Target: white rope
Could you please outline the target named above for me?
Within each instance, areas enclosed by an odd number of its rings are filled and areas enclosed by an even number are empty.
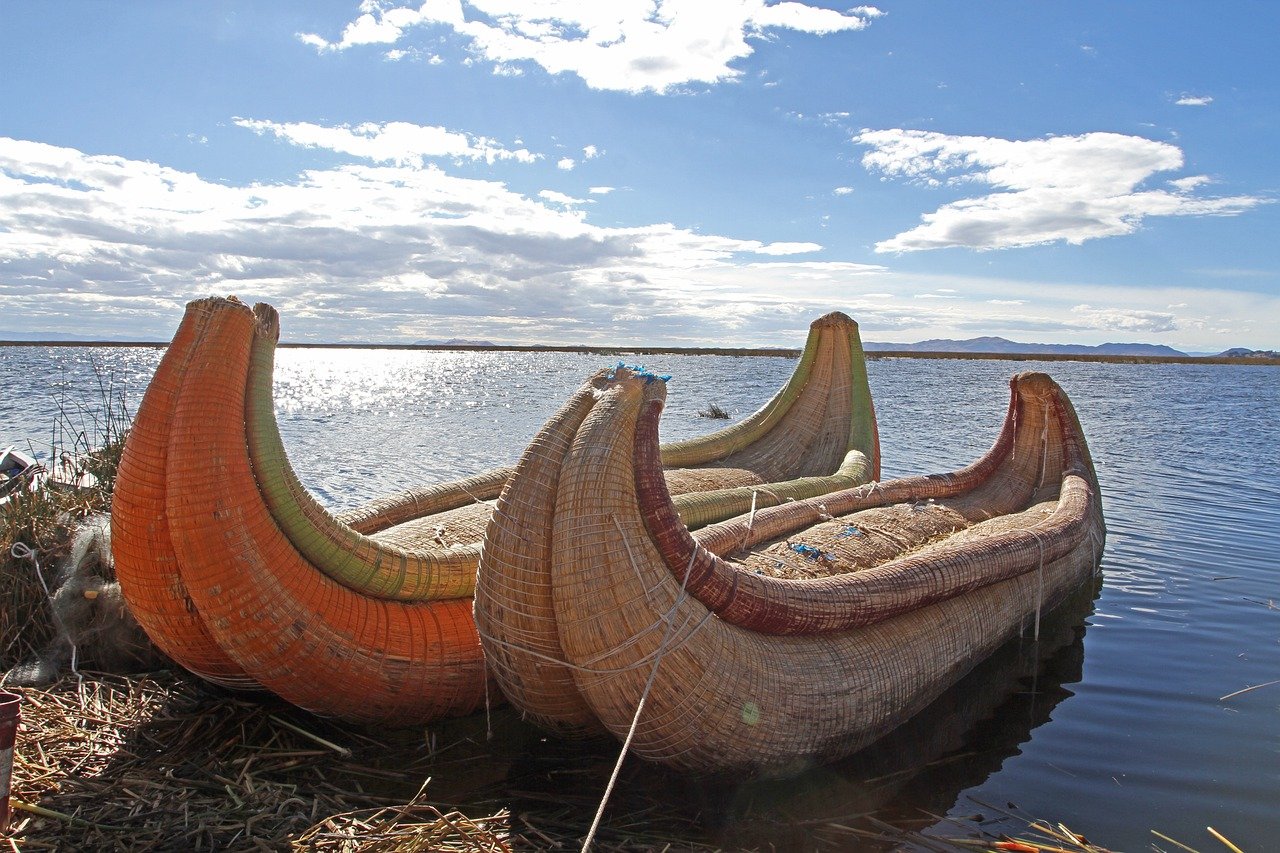
[[[1045,479],[1047,464],[1049,421],[1049,412],[1050,404],[1045,402],[1044,425],[1041,438],[1042,442],[1042,457],[1039,482],[1037,488],[1043,488]]]
[[[653,623],[635,632],[623,643],[603,651],[581,664],[576,664],[564,659],[536,651],[527,645],[509,641],[488,632],[478,626],[478,633],[482,640],[503,648],[588,675],[610,676],[629,672],[649,664],[659,653],[663,654],[676,650],[693,639],[715,614],[710,608],[692,629],[685,634],[676,646],[663,650],[660,643],[659,651],[643,657],[623,667],[602,668],[594,667],[588,664],[611,657],[635,644],[646,635],[662,626],[670,627],[672,618],[677,608],[689,598],[685,585],[697,554],[698,545],[692,555],[679,593],[668,610]],[[687,626],[693,614],[689,615],[679,627],[683,629]],[[633,570],[639,575],[638,567],[633,563]],[[537,636],[530,632],[529,636],[537,640]]]
[[[84,678],[78,669],[78,649],[59,613],[52,594],[46,582],[40,565],[34,550],[19,540],[13,543],[10,550],[11,556],[15,559],[20,560],[27,559],[32,563],[37,577],[48,601],[53,621],[60,635],[71,646],[71,670],[81,682]]]
[[[1012,433],[1011,437],[1012,445],[1009,457],[1013,460],[1017,460],[1016,452],[1018,444],[1017,438],[1018,428],[1018,418],[1019,406],[1015,404],[1013,407],[1012,420]]]
[[[589,675],[610,676],[626,673],[643,667],[653,660],[654,654],[648,655],[626,666],[610,668],[597,668],[570,662],[562,658],[535,651],[527,646],[505,640],[481,630],[478,634],[484,641],[518,653]],[[591,660],[597,660],[609,657],[628,648],[636,642],[638,638],[665,623],[661,619],[638,632],[621,645],[608,649]],[[665,652],[674,651],[690,640],[715,614],[710,610],[679,643]]]
[[[645,592],[646,601],[652,606],[651,592],[650,588],[645,584],[641,574],[636,560],[631,550],[629,542],[618,520],[617,516],[611,514],[611,519],[618,533],[628,557],[628,559],[638,582]]]
[[[1039,548],[1039,559],[1037,571],[1038,587],[1035,610],[1033,640],[1038,641],[1040,632],[1041,610],[1043,602],[1044,580],[1043,574],[1044,564],[1044,545],[1039,533],[1033,529],[1027,530],[1035,539]]]
[[[751,505],[744,534],[739,549],[745,549],[749,542],[752,529],[757,508],[757,499],[759,490],[753,488]]]
[[[674,621],[669,621],[654,658],[653,666],[641,695],[627,735],[595,816],[581,849],[581,853],[588,851],[592,843],[615,785],[625,758],[634,737],[644,707],[657,675],[665,651],[665,647],[671,635]],[[669,613],[673,615],[675,608],[684,601],[687,583],[697,552],[697,546],[692,551],[682,582],[680,590]]]
[[[479,498],[466,488],[460,485],[459,489],[476,503],[486,506],[494,506],[490,502]]]
[[[493,730],[491,716],[490,687],[490,679],[487,672],[484,676],[485,688],[485,708],[486,730],[486,740],[490,742],[493,738]]]

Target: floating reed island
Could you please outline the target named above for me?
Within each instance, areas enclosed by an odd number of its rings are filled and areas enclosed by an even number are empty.
[[[1062,390],[1044,373],[1015,375],[1006,420],[992,449],[975,463],[952,473],[885,481],[766,508],[690,533],[666,485],[657,438],[666,385],[654,377],[618,371],[594,396],[547,423],[521,460],[488,527],[476,596],[476,618],[491,668],[510,701],[530,718],[561,733],[612,732],[643,757],[691,771],[784,775],[850,754],[906,721],[1018,631],[1038,631],[1040,615],[1097,573],[1105,533],[1096,476],[1074,409]],[[515,531],[529,531],[549,553],[529,551]]]
[[[338,517],[325,510],[300,483],[285,454],[272,405],[272,372],[280,318],[269,305],[249,307],[234,299],[210,298],[191,303],[144,397],[123,453],[112,506],[112,548],[117,576],[130,610],[156,646],[185,668],[211,682],[233,688],[266,689],[303,709],[352,721],[413,724],[474,711],[486,700],[486,667],[471,610],[481,541],[497,498],[513,471],[507,468],[394,496]],[[694,528],[762,506],[824,494],[878,478],[878,440],[857,324],[838,312],[815,321],[796,371],[783,389],[755,415],[716,433],[659,448],[659,468],[680,519]],[[575,422],[629,369],[616,368],[589,379],[552,422]],[[550,560],[545,524],[515,530],[490,525],[491,536],[521,539],[523,560]],[[508,505],[521,507],[522,492],[509,492]]]

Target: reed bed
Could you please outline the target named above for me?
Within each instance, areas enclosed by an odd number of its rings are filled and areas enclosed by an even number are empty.
[[[101,675],[65,678],[48,689],[21,688],[23,717],[15,755],[11,835],[27,849],[277,850],[506,850],[506,816],[501,814],[473,820],[421,801],[400,802],[379,792],[414,778],[407,771],[402,779],[376,766],[390,746],[349,731],[332,732],[323,722],[278,705],[212,691],[190,677],[160,672],[137,678]]]
[[[64,388],[59,388],[53,398],[54,414],[45,466],[69,481],[90,474],[93,485],[82,489],[69,489],[52,486],[16,493],[0,509],[0,672],[41,651],[57,633],[46,588],[53,581],[52,566],[69,551],[71,530],[80,519],[109,509],[117,470],[131,419],[120,389],[109,376],[95,367],[99,398],[91,403],[69,399]]]
[[[323,720],[262,695],[242,696],[219,690],[185,674],[161,671],[137,677],[96,674],[69,676],[47,688],[15,688],[22,697],[22,719],[15,751],[10,838],[24,850],[267,850],[402,853],[425,851],[579,850],[610,758],[605,752],[557,753],[527,762],[522,738],[532,732],[508,711],[493,723],[503,736],[496,747],[487,743],[483,719],[464,720],[435,730],[370,730]],[[663,802],[644,795],[612,814],[593,850],[717,849],[696,841],[700,830],[686,815],[666,817]],[[466,766],[473,767],[487,755],[498,775],[481,770],[483,782],[469,789],[463,804],[435,799],[431,793]],[[565,789],[549,789],[565,778],[573,782]]]

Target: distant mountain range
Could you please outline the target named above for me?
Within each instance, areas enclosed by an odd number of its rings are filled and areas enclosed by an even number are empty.
[[[1184,356],[1188,354],[1164,345],[1133,343],[1107,343],[1095,346],[1067,344],[1046,344],[1014,342],[1000,337],[985,336],[965,340],[933,339],[910,344],[896,343],[866,342],[863,348],[870,351],[933,352],[1021,354],[1099,355],[1110,356]]]
[[[414,341],[414,346],[465,346],[488,347],[494,347],[499,345],[487,340],[477,340],[453,338],[446,340],[420,340]]]
[[[1220,353],[1200,352],[1186,353],[1164,345],[1137,343],[1105,343],[1097,346],[1070,344],[1022,343],[995,336],[984,336],[964,340],[946,339],[932,339],[914,343],[864,342],[864,350],[931,353],[960,353],[1018,355],[1023,354],[1086,355],[1130,357],[1212,357],[1280,359],[1280,352],[1273,350],[1256,350],[1240,347],[1232,348]],[[119,337],[88,342],[81,336],[63,333],[0,330],[0,341],[25,342],[48,342],[56,344],[73,344],[79,342],[125,345],[143,343],[137,339]],[[504,346],[488,340],[451,338],[446,340],[428,339],[414,341],[412,345],[425,347],[456,346],[499,348]],[[635,345],[619,345],[618,347],[582,346],[581,349],[633,349]],[[532,348],[567,349],[559,345],[533,344]],[[378,344],[350,342],[338,346],[378,346]],[[758,347],[762,351],[788,347]]]

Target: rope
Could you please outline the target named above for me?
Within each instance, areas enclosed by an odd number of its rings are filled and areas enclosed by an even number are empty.
[[[488,672],[484,673],[485,691],[485,708],[486,730],[486,740],[490,742],[493,738],[493,731],[491,717],[490,686],[490,680]]]
[[[618,533],[628,557],[631,566],[638,582],[645,592],[646,602],[652,605],[651,590],[644,582],[634,555],[631,550],[629,542],[616,516],[611,514],[611,519]]]
[[[1046,474],[1048,446],[1049,420],[1049,414],[1050,404],[1045,402],[1044,425],[1041,436],[1042,448],[1042,457],[1040,469],[1040,476],[1037,488],[1043,488]]]
[[[590,848],[619,775],[623,762],[633,740],[644,707],[656,678],[666,645],[670,638],[675,621],[668,621],[667,628],[660,642],[654,659],[652,668],[641,695],[627,735],[595,816],[580,852],[585,853]],[[673,615],[675,608],[684,600],[686,586],[697,552],[696,546],[692,553],[682,581],[680,591],[669,613]]]
[[[602,668],[573,663],[562,658],[542,653],[532,649],[529,645],[505,640],[478,627],[478,633],[482,640],[503,648],[588,675],[609,676],[630,672],[649,664],[658,653],[647,655],[623,667]],[[661,626],[669,626],[671,614],[690,596],[682,589],[669,610],[655,622],[637,631],[623,643],[606,650],[588,660],[594,662],[611,657],[635,644],[647,634]],[[704,615],[682,639],[679,644],[663,650],[663,654],[676,650],[692,639],[711,619],[716,613],[708,609]],[[687,617],[680,627],[684,628],[690,622]]]
[[[492,506],[489,502],[481,499],[475,495],[469,490],[463,486],[459,486],[459,489],[476,503],[481,505]]]
[[[749,541],[753,525],[757,507],[757,499],[759,490],[752,488],[752,499],[745,530],[741,544],[739,545],[739,549],[745,549]]]
[[[1039,560],[1037,570],[1038,588],[1036,601],[1033,640],[1038,641],[1040,632],[1041,610],[1043,602],[1044,580],[1043,574],[1044,562],[1044,544],[1038,532],[1032,528],[1027,529],[1036,541],[1039,548]]]
[[[10,550],[11,556],[18,560],[28,559],[33,565],[37,577],[49,603],[52,619],[59,634],[71,646],[71,670],[82,683],[84,678],[78,669],[78,648],[59,613],[52,594],[46,582],[35,551],[23,542],[19,541],[13,543]]]

